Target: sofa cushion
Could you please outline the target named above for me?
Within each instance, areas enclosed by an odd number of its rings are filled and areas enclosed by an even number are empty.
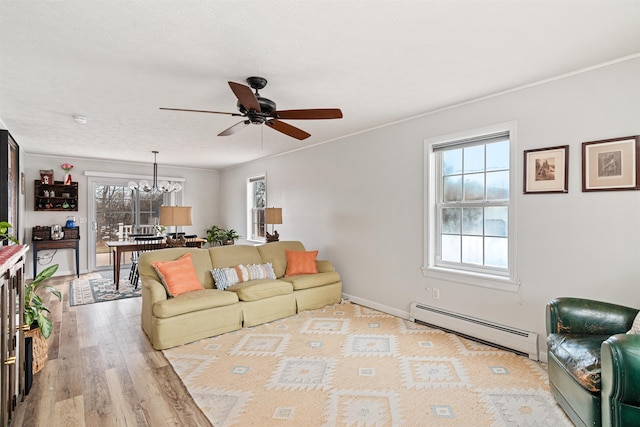
[[[301,274],[313,274],[318,273],[318,268],[316,262],[318,251],[293,251],[285,248],[285,250],[287,265],[285,276],[293,276]]]
[[[204,289],[199,281],[192,261],[191,254],[188,253],[173,261],[154,261],[152,264],[166,289],[168,294],[173,297],[189,292]]]
[[[569,334],[549,334],[548,341],[549,350],[576,380],[586,389],[595,393],[600,393],[601,361],[601,352],[600,350],[602,342],[609,338],[609,335],[591,335]]]
[[[210,273],[212,267],[210,254],[208,249],[204,249],[184,247],[178,248],[169,248],[141,253],[138,266],[141,276],[150,276],[160,281],[160,279],[151,263],[155,261],[160,261],[175,260],[187,253],[191,254],[193,264],[200,282],[204,288],[212,289],[214,286],[213,279]]]
[[[244,265],[251,264],[259,264],[263,263],[259,253],[255,246],[245,245],[229,245],[210,248],[209,253],[211,258],[212,268],[219,268],[232,267],[240,264]]]
[[[281,280],[262,279],[258,280],[253,280],[236,284],[228,287],[227,290],[236,293],[240,301],[255,301],[279,295],[291,294],[293,292],[293,288],[292,284]]]
[[[340,274],[334,271],[333,272],[329,272],[313,274],[290,276],[281,278],[280,280],[288,282],[292,284],[294,290],[299,290],[323,286],[339,282],[340,280]]]
[[[278,279],[285,275],[287,263],[285,250],[287,249],[295,251],[305,251],[304,245],[298,241],[281,241],[277,242],[273,242],[258,246],[257,248],[262,260],[261,262],[271,262],[276,276]]]
[[[232,292],[228,292],[215,289],[203,289],[197,291],[189,292],[176,297],[157,302],[153,307],[153,315],[158,318],[167,318],[206,309],[236,304],[239,300],[236,294]],[[204,318],[203,321],[208,321]]]

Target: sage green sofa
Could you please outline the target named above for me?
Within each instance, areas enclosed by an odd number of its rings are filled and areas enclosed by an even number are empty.
[[[204,249],[183,247],[158,250],[141,254],[138,267],[142,284],[142,307],[141,318],[142,328],[155,349],[165,349],[205,338],[287,317],[305,310],[314,309],[340,302],[342,294],[342,282],[332,263],[325,260],[317,260],[318,273],[285,277],[287,265],[286,250],[305,251],[304,245],[297,241],[271,242],[260,246],[234,245]],[[175,260],[190,252],[200,284],[204,289],[185,293],[174,297],[169,297],[151,262]],[[263,264],[268,262],[272,264],[276,279],[259,279],[235,284],[223,290],[216,289],[211,269],[231,267],[238,265]]]
[[[630,330],[639,309],[599,301],[577,298],[556,298],[547,305],[546,318],[549,381],[552,394],[576,426],[640,426],[640,335],[625,334]]]

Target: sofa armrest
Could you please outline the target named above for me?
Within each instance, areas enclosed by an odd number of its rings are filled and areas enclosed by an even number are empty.
[[[557,298],[547,304],[546,317],[546,333],[581,334],[611,335],[628,332],[638,311],[639,310],[632,308],[610,303],[578,298]]]
[[[603,425],[623,426],[640,424],[640,335],[621,334],[610,337],[601,345],[601,381],[602,415]]]
[[[156,303],[160,301],[166,300],[168,297],[164,285],[154,278],[149,276],[143,276],[141,282],[142,280],[142,286],[145,294],[150,296],[149,300],[145,301],[151,308]]]
[[[328,272],[332,272],[335,271],[335,268],[331,262],[327,260],[318,260],[316,261],[317,265],[319,274],[320,273]]]

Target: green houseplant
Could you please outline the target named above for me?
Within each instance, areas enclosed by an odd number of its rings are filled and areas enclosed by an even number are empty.
[[[0,244],[5,241],[10,241],[16,244],[19,244],[18,240],[11,234],[10,235],[10,230],[13,226],[11,224],[5,221],[1,221],[3,222],[0,222]]]
[[[54,275],[58,268],[58,263],[48,267],[40,272],[33,281],[25,285],[25,297],[24,320],[25,325],[32,325],[36,323],[40,329],[43,336],[47,338],[51,335],[53,327],[52,321],[45,314],[51,311],[45,306],[42,297],[37,293],[42,289],[48,290],[60,300],[62,297],[60,292],[53,287],[42,283]]]
[[[233,245],[235,241],[242,237],[233,229],[228,230],[214,225],[205,231],[208,233],[206,239],[210,246]]]
[[[207,235],[206,239],[210,246],[217,246],[222,245],[224,238],[225,230],[215,225],[206,230]]]
[[[223,244],[226,245],[232,245],[236,242],[234,241],[239,239],[243,236],[240,236],[234,229],[230,229],[228,230],[224,230],[223,236],[224,236]]]

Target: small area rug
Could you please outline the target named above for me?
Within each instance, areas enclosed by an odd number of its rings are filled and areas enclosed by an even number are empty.
[[[303,312],[295,316],[255,327],[225,334],[163,351],[196,403],[214,426],[349,426],[356,427],[411,426],[572,426],[551,395],[545,366],[526,358],[348,302],[316,310]]]
[[[71,306],[75,306],[142,296],[139,284],[137,289],[134,289],[128,280],[128,271],[122,271],[119,288],[117,292],[111,273],[96,273],[88,275],[72,280],[69,285],[69,300]]]

